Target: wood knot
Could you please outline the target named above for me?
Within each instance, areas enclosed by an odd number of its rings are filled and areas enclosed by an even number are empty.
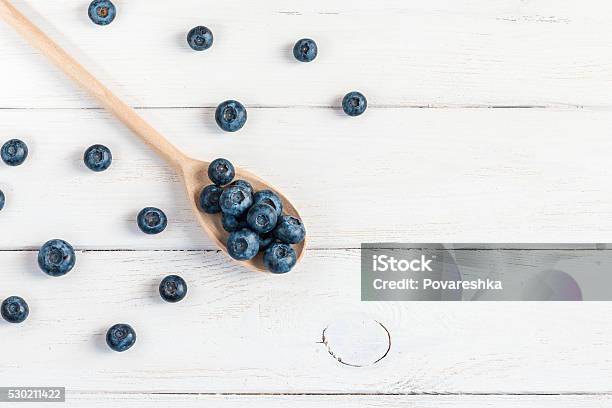
[[[388,355],[391,347],[391,335],[387,328],[381,323],[372,319],[343,319],[330,324],[323,330],[322,337],[322,342],[331,356],[344,365],[355,367],[365,367],[373,365],[379,362]]]

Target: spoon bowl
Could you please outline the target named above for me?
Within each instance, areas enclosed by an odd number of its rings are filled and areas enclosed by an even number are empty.
[[[229,233],[223,228],[221,214],[208,214],[203,212],[198,205],[200,193],[203,187],[212,184],[207,172],[210,162],[202,161],[189,158],[182,159],[181,171],[185,185],[189,202],[198,222],[215,244],[223,250],[227,254],[226,244]],[[268,183],[252,173],[236,167],[235,170],[236,173],[235,180],[241,179],[249,182],[253,187],[254,191],[270,190],[276,193],[281,199],[283,206],[283,213],[290,215],[301,220],[299,213],[286,196]],[[245,261],[236,261],[253,270],[268,272],[263,263],[263,253],[259,253],[255,258]],[[296,253],[297,260],[296,265],[300,261],[305,252],[306,242],[306,238],[301,243],[292,245]]]
[[[111,113],[115,116],[169,163],[183,178],[192,210],[201,226],[218,246],[226,251],[226,243],[229,234],[222,227],[221,216],[214,214],[206,214],[198,209],[199,193],[204,186],[211,184],[207,174],[209,162],[195,160],[187,156],[173,145],[151,126],[132,108],[116,96],[63,49],[14,7],[9,0],[0,0],[0,17],[11,26],[55,65],[94,97]],[[250,172],[235,167],[236,178],[248,181],[256,191],[267,189],[274,191],[282,200],[285,213],[300,219],[298,212],[288,199],[278,190]],[[265,271],[262,255],[258,254],[254,259],[247,261],[237,261],[254,270]],[[299,244],[293,246],[298,261],[304,256],[305,240]]]

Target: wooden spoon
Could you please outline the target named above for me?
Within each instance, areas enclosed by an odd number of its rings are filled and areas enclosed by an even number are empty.
[[[220,215],[210,215],[200,211],[197,204],[201,189],[206,185],[211,184],[207,174],[209,162],[196,160],[186,155],[175,147],[130,107],[116,96],[73,58],[14,7],[9,0],[0,0],[0,16],[30,43],[41,52],[67,75],[96,98],[99,102],[160,155],[181,175],[184,182],[191,207],[199,223],[219,247],[226,251],[226,242],[228,234],[222,227]],[[281,192],[250,172],[236,167],[236,178],[245,180],[252,184],[255,191],[269,189],[277,193],[283,202],[284,212],[297,218],[301,219],[297,210]],[[240,261],[246,266],[257,271],[265,271],[261,253],[250,261]],[[298,261],[304,256],[306,240],[294,246]]]

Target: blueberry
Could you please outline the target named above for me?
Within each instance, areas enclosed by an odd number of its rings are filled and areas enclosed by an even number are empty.
[[[202,51],[207,49],[211,47],[213,43],[213,34],[207,27],[203,26],[197,26],[189,31],[187,37],[187,41],[190,47],[194,50],[198,51]]]
[[[278,221],[274,233],[275,237],[281,241],[288,244],[295,244],[299,243],[303,241],[305,236],[305,228],[302,222],[298,219],[294,217],[287,215],[282,215]]]
[[[353,91],[345,95],[342,102],[342,107],[345,113],[350,116],[357,116],[363,114],[367,107],[367,101],[364,95],[359,92]]]
[[[62,276],[69,272],[74,267],[76,260],[76,256],[73,247],[66,241],[59,239],[54,239],[46,242],[40,249],[38,255],[38,263],[41,270],[47,274],[54,277]]]
[[[219,205],[219,201],[221,194],[224,190],[220,187],[215,185],[208,185],[202,189],[199,198],[199,204],[201,209],[206,213],[211,214],[215,214],[221,212],[221,209]]]
[[[282,202],[278,195],[270,190],[263,190],[254,194],[253,199],[253,204],[258,204],[262,203],[270,205],[276,212],[277,218],[281,216],[283,207]]]
[[[238,217],[224,213],[222,215],[222,224],[224,229],[228,232],[233,232],[243,228],[247,228],[247,223],[245,217],[241,216],[242,217]]]
[[[259,251],[259,240],[256,233],[248,229],[245,228],[231,233],[228,238],[227,247],[228,252],[231,257],[237,260],[249,260],[256,256]]]
[[[5,196],[2,190],[0,190],[0,209],[1,211],[4,207],[5,201]]]
[[[11,296],[3,301],[0,307],[0,312],[2,316],[7,322],[12,323],[20,323],[26,320],[29,314],[29,309],[28,305],[24,299],[20,297],[16,296]]]
[[[113,350],[119,352],[123,352],[129,349],[135,344],[136,340],[136,334],[134,330],[130,325],[126,324],[116,324],[107,330],[106,339],[107,345]]]
[[[227,184],[231,182],[235,176],[235,171],[234,167],[231,162],[226,159],[218,158],[211,162],[208,168],[208,176],[211,181],[216,185],[221,186]]]
[[[245,188],[238,186],[227,186],[224,190],[220,198],[220,205],[221,209],[224,213],[238,217],[246,213],[253,203],[252,195]]]
[[[116,8],[114,4],[109,0],[93,0],[89,6],[88,10],[88,14],[90,18],[95,24],[100,25],[107,25],[111,23],[114,19],[116,15]]]
[[[244,106],[240,102],[233,100],[228,100],[218,105],[215,115],[215,119],[219,127],[223,130],[229,132],[233,132],[237,131],[243,127],[247,120],[247,112]]]
[[[233,185],[240,186],[246,188],[252,195],[254,191],[252,185],[248,182],[244,180],[239,180],[236,180],[230,184]]]
[[[8,165],[12,166],[16,166],[20,165],[24,162],[28,155],[28,150],[27,145],[22,141],[17,139],[13,139],[6,142],[2,147],[0,151],[0,155],[3,161]]]
[[[274,273],[285,273],[290,271],[296,263],[297,259],[294,249],[289,245],[281,243],[273,243],[264,253],[263,259],[265,267],[270,271]]]
[[[312,39],[304,38],[297,41],[293,49],[293,54],[295,58],[299,61],[304,62],[311,62],[316,58],[318,51],[316,43]]]
[[[277,222],[277,216],[274,208],[268,204],[262,203],[252,205],[247,214],[247,223],[252,230],[259,234],[267,233],[273,230]]]
[[[259,237],[259,241],[260,251],[264,251],[266,249],[274,242],[275,238],[273,234],[269,233],[270,234],[259,234],[258,239]]]
[[[144,233],[149,234],[156,234],[160,233],[166,229],[167,223],[167,218],[164,212],[158,208],[152,207],[146,207],[140,211],[137,217],[137,222],[139,227]]]
[[[112,155],[110,150],[105,146],[98,144],[90,146],[85,152],[84,155],[84,162],[87,167],[91,170],[95,172],[100,172],[106,170],[111,165],[112,161]]]
[[[169,275],[164,278],[161,282],[159,286],[159,291],[160,295],[164,300],[168,302],[175,303],[180,301],[186,296],[187,290],[187,285],[183,278],[176,275]]]

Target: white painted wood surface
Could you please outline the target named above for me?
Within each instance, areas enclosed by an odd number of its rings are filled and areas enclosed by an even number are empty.
[[[164,163],[0,23],[0,141],[18,136],[30,145],[30,157],[22,167],[0,166],[0,186],[8,200],[0,215],[0,298],[17,293],[28,299],[33,313],[23,326],[0,325],[0,385],[66,385],[69,390],[69,406],[196,406],[433,406],[610,406],[612,333],[608,303],[515,303],[511,304],[367,303],[359,302],[359,243],[370,241],[427,242],[609,242],[612,231],[609,94],[612,62],[612,3],[601,1],[368,1],[215,2],[118,0],[119,17],[110,27],[94,27],[84,14],[89,1],[20,0],[15,3],[129,102],[182,149],[199,158],[228,157],[286,191],[304,215],[312,247],[301,266],[286,276],[255,274],[229,263],[194,224],[182,187]],[[35,248],[51,237],[65,238],[79,249],[76,269],[64,278],[50,279],[37,270]],[[249,123],[238,134],[222,134],[213,122],[214,105],[227,98],[241,99],[249,108]],[[139,335],[137,347],[121,355],[107,351],[102,337],[106,327],[118,321],[133,323]],[[148,204],[165,209],[171,221],[168,230],[156,237],[143,236],[135,227],[135,213]],[[157,282],[170,272],[183,275],[191,286],[187,300],[177,305],[162,304],[156,293]],[[83,150],[94,142],[111,146],[115,159],[110,171],[95,175],[82,166]],[[191,53],[184,41],[185,32],[195,24],[207,24],[215,33],[215,46],[207,53]],[[346,118],[337,107],[342,94],[355,88],[364,91],[372,107],[360,118]],[[290,51],[293,41],[306,35],[318,40],[321,54],[312,65],[293,62]],[[390,337],[391,349],[376,362]]]
[[[300,408],[315,408],[332,406],[340,408],[395,408],[399,407],[418,408],[445,408],[464,407],[480,408],[484,407],[511,408],[518,406],[558,407],[593,408],[610,406],[610,396],[473,396],[469,395],[453,396],[438,396],[416,395],[395,396],[381,395],[371,396],[339,395],[291,395],[247,396],[225,395],[185,395],[117,394],[105,394],[102,399],[99,394],[75,394],[65,406],[72,407],[98,407],[119,406],[127,408],[152,407],[173,407],[180,408],[198,406],[210,406],[224,408],[249,408],[256,406],[275,408],[284,408],[288,406]],[[41,408],[46,408],[49,404],[39,404]],[[39,407],[36,403],[27,406]]]
[[[569,0],[432,0],[425,2],[394,0],[375,2],[366,0],[334,1],[313,0],[203,3],[198,0],[180,0],[171,4],[160,0],[118,0],[118,18],[110,25],[101,29],[82,16],[87,0],[64,0],[61,7],[47,0],[18,0],[18,4],[64,45],[75,51],[86,65],[139,106],[214,106],[227,98],[236,98],[252,106],[335,106],[340,97],[353,88],[362,89],[373,105],[384,106],[528,105],[591,106],[610,106],[608,92],[612,74],[612,39],[609,34],[612,5],[604,0],[573,1]],[[75,107],[96,105],[68,86],[30,50],[20,45],[19,38],[3,26],[0,37],[0,54],[17,63],[3,67],[15,92],[3,92],[3,106]],[[206,53],[192,53],[185,42],[186,31],[196,24],[207,24],[215,34],[215,45]],[[292,58],[291,49],[296,40],[305,36],[313,37],[321,47],[316,64],[300,64]]]
[[[608,393],[612,368],[607,357],[612,351],[607,303],[429,303],[359,302],[359,250],[311,250],[295,273],[279,276],[254,273],[232,265],[217,251],[122,251],[78,252],[76,269],[63,278],[53,279],[36,270],[36,251],[0,252],[5,291],[30,299],[31,316],[23,326],[4,324],[0,377],[22,386],[31,383],[33,372],[40,383],[56,386],[66,385],[75,391],[102,391],[246,393]],[[365,340],[376,340],[374,332],[366,336],[362,330],[364,318],[379,321],[389,333],[391,349],[381,361],[359,368],[346,365],[360,362],[362,357],[351,354]],[[104,331],[115,322],[131,323],[138,332],[138,345],[122,355],[111,352],[104,344]],[[156,287],[164,275],[178,272],[189,282],[189,297],[175,306],[161,302]],[[387,341],[387,334],[375,327],[379,342]],[[331,354],[345,358],[340,364]],[[323,337],[324,330],[335,335]]]
[[[145,110],[143,114],[151,119],[180,147],[198,158],[228,157],[284,190],[303,214],[312,248],[357,248],[361,242],[395,241],[400,242],[574,242],[607,241],[612,234],[610,164],[612,117],[605,111],[575,110],[493,109],[375,109],[354,120],[327,109],[254,109],[243,133],[233,135],[216,133],[212,109]],[[0,235],[0,246],[7,249],[34,248],[56,234],[85,249],[214,249],[211,243],[195,223],[182,186],[171,170],[106,113],[94,110],[0,110],[0,134],[25,139],[30,147],[30,157],[24,165],[16,168],[0,167],[7,203],[0,219],[0,228],[12,232]],[[166,210],[171,221],[168,229],[157,237],[143,236],[133,220],[140,209],[152,204]],[[93,174],[81,163],[84,150],[93,143],[104,143],[113,149],[114,165],[105,173]],[[14,228],[26,218],[36,223],[36,228]]]

